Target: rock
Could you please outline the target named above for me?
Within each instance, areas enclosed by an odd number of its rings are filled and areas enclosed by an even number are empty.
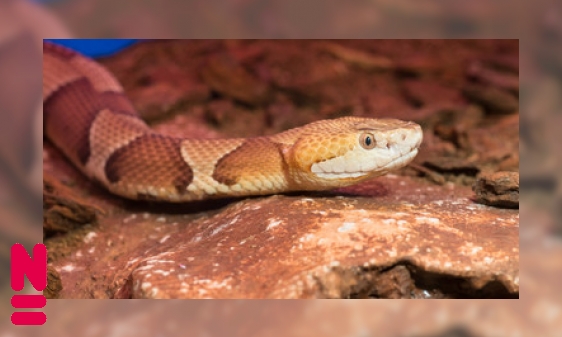
[[[247,199],[230,205],[223,209],[204,209],[199,204],[189,208],[178,204],[175,211],[171,206],[140,207],[106,215],[92,233],[71,253],[53,262],[56,267],[67,266],[61,273],[64,288],[60,294],[64,298],[112,297],[117,298],[263,298],[470,297],[518,297],[518,212],[476,205],[470,201],[471,189],[466,187],[436,186],[411,178],[390,176],[335,192]],[[433,273],[450,277],[418,286],[421,281],[434,278]],[[486,286],[491,283],[500,284],[500,288],[491,293]],[[478,278],[488,280],[475,285],[469,281]],[[407,270],[398,268],[392,274],[387,272],[399,266],[406,266]]]
[[[388,270],[386,270],[380,274],[378,279],[375,283],[375,288],[371,292],[377,295],[375,297],[384,298],[410,298],[417,288],[414,282],[411,274],[406,266],[402,265],[398,265]]]
[[[473,189],[476,194],[476,200],[480,203],[493,206],[509,208],[519,208],[519,172],[496,172],[491,174],[482,174],[477,180],[473,187]]]
[[[487,112],[494,114],[510,114],[518,112],[519,108],[519,101],[517,97],[505,90],[492,86],[487,86],[474,84],[470,84],[464,87],[463,91],[467,98],[481,105],[486,108]]]
[[[444,173],[463,174],[469,176],[475,176],[481,170],[474,161],[466,158],[454,156],[448,157],[444,156],[435,157],[426,159],[424,163],[425,166],[438,172]]]
[[[434,58],[424,55],[410,55],[399,59],[395,61],[396,71],[406,76],[416,76],[423,77],[431,75],[434,75],[443,71],[443,66],[439,61]]]
[[[458,90],[458,89],[447,86],[438,82],[433,79],[422,78],[420,79],[408,79],[403,81],[404,93],[407,99],[415,106],[421,107],[421,106],[448,105],[455,105],[464,102],[464,99]]]
[[[468,106],[449,109],[442,109],[434,117],[433,115],[431,123],[436,135],[438,135],[441,139],[452,142],[460,149],[467,149],[469,145],[467,144],[466,135],[469,130],[474,129],[483,121],[484,113],[480,107],[476,105],[468,105]]]
[[[373,55],[369,53],[331,41],[325,41],[318,43],[317,47],[322,50],[346,62],[366,70],[390,70],[394,68],[393,61],[386,57]]]
[[[201,70],[201,75],[205,83],[212,89],[223,95],[252,106],[258,106],[266,103],[269,99],[269,89],[267,84],[254,77],[232,59],[225,56],[218,56],[211,59],[205,67]]]
[[[519,92],[519,78],[518,74],[504,72],[488,67],[480,62],[474,62],[467,68],[467,74],[469,78],[476,80],[484,84],[492,85],[509,91],[518,94]]]
[[[261,130],[265,130],[265,112],[261,109],[249,109],[243,106],[235,104],[230,100],[222,99],[209,102],[205,111],[205,121],[209,124],[214,126],[222,132],[232,137],[246,137],[259,136]],[[254,133],[248,133],[248,128],[254,129]]]
[[[47,272],[47,288],[43,292],[44,296],[48,299],[54,299],[58,298],[60,293],[62,289],[62,282],[59,274],[54,267],[48,265]]]
[[[515,250],[518,245],[517,212],[475,207],[460,190],[450,191],[447,187],[435,188],[409,180],[386,178],[380,197],[289,197],[279,196],[245,201],[231,206],[215,216],[196,221],[171,235],[166,235],[148,250],[143,246],[128,253],[127,267],[117,267],[119,279],[129,279],[118,291],[136,298],[291,298],[412,297],[408,289],[429,271],[458,276],[457,283],[466,285],[455,290],[441,289],[449,297],[474,297],[484,285],[467,287],[470,279],[483,277],[491,282],[501,276],[505,294],[515,296],[518,286],[513,282],[517,270]],[[401,265],[405,261],[411,263],[417,271],[414,276],[400,273],[384,277],[383,268]],[[439,289],[444,283],[437,282],[430,290]]]
[[[46,235],[56,233],[67,232],[87,224],[93,224],[97,222],[97,215],[100,210],[88,204],[86,200],[79,198],[73,190],[63,185],[47,173],[44,177],[43,212],[43,228]]]
[[[490,124],[476,128],[472,128],[466,131],[466,148],[470,154],[474,156],[478,166],[483,171],[497,171],[501,170],[510,171],[519,171],[519,115],[515,114],[498,118],[495,123]]]
[[[167,115],[176,113],[184,108],[184,107],[202,103],[209,99],[211,94],[208,86],[202,83],[192,74],[186,75],[178,65],[168,65],[166,66],[152,67],[138,75],[136,81],[134,82],[135,90],[130,91],[129,97],[135,102],[135,106],[142,118],[148,121],[156,120],[160,120]]]

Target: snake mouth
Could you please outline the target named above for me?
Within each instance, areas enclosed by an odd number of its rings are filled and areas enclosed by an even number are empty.
[[[355,171],[347,172],[349,171],[337,172],[312,172],[318,177],[325,179],[339,179],[360,178],[366,176],[377,176],[382,175],[390,171],[406,166],[416,156],[418,152],[418,148],[413,148],[410,152],[392,160],[384,165],[377,167],[364,171]]]

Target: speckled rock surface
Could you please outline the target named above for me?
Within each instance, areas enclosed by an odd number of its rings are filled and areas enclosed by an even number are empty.
[[[268,198],[244,201],[228,207],[215,216],[192,222],[186,227],[176,224],[177,230],[158,235],[155,245],[141,247],[131,253],[126,265],[116,268],[128,282],[119,288],[119,296],[139,298],[206,298],[318,298],[381,297],[371,280],[397,265],[406,265],[415,283],[423,283],[424,278],[452,278],[446,285],[426,284],[419,295],[453,297],[481,297],[494,296],[493,289],[503,296],[513,296],[518,290],[518,213],[474,204],[469,198],[466,188],[438,188],[409,179],[391,177],[377,180],[374,189],[385,188],[384,194],[376,197],[297,197],[275,196]],[[129,223],[156,221],[138,216]],[[168,226],[174,218],[165,217],[160,228]],[[107,260],[94,264],[104,269]],[[413,290],[403,296],[409,298],[415,296]]]
[[[390,296],[411,298],[474,297],[516,297],[519,286],[518,212],[474,204],[470,188],[451,185],[437,187],[421,180],[406,177],[388,176],[371,182],[325,195],[277,196],[240,201],[216,210],[183,214],[180,206],[151,206],[148,212],[133,209],[103,218],[98,225],[84,232],[83,240],[71,255],[56,262],[64,283],[81,287],[65,286],[60,295],[64,297],[175,298],[322,298],[388,297],[388,291],[381,284],[389,270],[401,266],[406,273],[405,280],[385,280],[386,287],[398,287],[405,282],[413,284],[408,292]]]

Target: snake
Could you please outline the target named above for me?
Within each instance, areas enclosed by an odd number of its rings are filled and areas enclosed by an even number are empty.
[[[417,123],[390,118],[342,117],[317,121],[272,135],[243,138],[184,138],[156,132],[141,118],[116,78],[97,61],[74,50],[55,43],[45,41],[43,45],[43,103],[44,135],[84,175],[103,186],[111,193],[127,199],[172,202],[183,202],[219,198],[267,195],[300,191],[318,191],[344,187],[402,168],[411,162],[417,154],[423,137],[422,129]]]

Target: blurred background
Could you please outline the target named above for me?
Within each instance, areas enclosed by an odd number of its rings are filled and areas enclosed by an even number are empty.
[[[562,281],[562,148],[562,16],[562,3],[558,1],[470,1],[389,0],[344,2],[329,0],[298,1],[276,0],[217,0],[122,1],[96,0],[0,0],[0,269],[0,337],[53,335],[116,336],[252,336],[343,336],[348,337],[387,336],[562,336],[562,292],[557,287]],[[303,38],[322,37],[345,38],[520,38],[520,149],[521,193],[520,214],[521,287],[519,300],[467,301],[329,301],[122,301],[49,301],[46,308],[48,322],[43,328],[17,328],[10,325],[9,246],[18,241],[29,247],[42,240],[42,170],[41,43],[43,38],[64,38],[68,37],[135,38]]]

